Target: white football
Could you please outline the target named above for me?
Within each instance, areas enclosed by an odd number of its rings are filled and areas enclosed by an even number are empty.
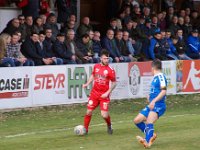
[[[79,125],[74,128],[74,133],[77,135],[85,135],[86,134],[86,130],[84,126],[83,125]]]

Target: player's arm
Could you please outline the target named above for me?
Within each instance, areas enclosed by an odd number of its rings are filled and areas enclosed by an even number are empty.
[[[156,102],[160,101],[166,94],[167,92],[167,85],[165,81],[165,79],[163,75],[159,75],[158,77],[161,91],[160,92],[157,97],[156,97],[150,102],[149,107],[151,111],[154,107]]]
[[[110,87],[105,93],[100,96],[103,98],[105,98],[109,96],[115,88],[117,84],[115,80],[114,82],[111,82],[111,86]]]
[[[94,79],[94,78],[93,74],[92,74],[89,79],[86,83],[81,86],[84,88],[86,88]]]
[[[108,95],[114,90],[117,84],[115,80],[114,82],[111,82],[111,85],[108,91],[107,90]]]
[[[160,101],[166,94],[167,92],[166,88],[163,88],[157,97],[152,100],[148,107],[150,108],[151,111],[154,107],[156,102]]]

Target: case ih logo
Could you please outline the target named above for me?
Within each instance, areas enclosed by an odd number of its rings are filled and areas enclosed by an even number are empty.
[[[29,90],[29,86],[30,78],[29,80],[28,75],[26,75],[25,78],[18,78],[4,79],[0,79],[0,98],[13,98],[28,97],[28,92],[29,94],[28,88]]]
[[[36,75],[35,78],[35,83],[34,90],[38,90],[45,89],[49,90],[50,89],[55,89],[64,88],[65,76],[64,74],[56,74],[58,75],[50,74],[39,74],[41,75]]]

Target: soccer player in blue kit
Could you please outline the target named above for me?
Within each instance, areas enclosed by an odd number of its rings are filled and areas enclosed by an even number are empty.
[[[134,122],[137,127],[144,133],[145,133],[145,138],[144,138],[140,136],[136,136],[137,140],[146,148],[150,148],[157,136],[155,132],[154,134],[154,123],[165,113],[166,107],[165,101],[166,97],[167,87],[167,81],[165,76],[162,72],[162,64],[160,60],[154,60],[152,63],[152,71],[154,76],[152,81],[151,84],[150,93],[148,98],[146,99],[149,101],[149,105],[147,106],[135,117]]]

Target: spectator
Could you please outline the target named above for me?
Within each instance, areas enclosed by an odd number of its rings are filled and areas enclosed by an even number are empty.
[[[92,47],[94,54],[95,58],[97,55],[99,57],[102,50],[103,49],[101,44],[100,37],[100,35],[101,37],[100,32],[96,31],[94,32],[93,43],[93,49]]]
[[[38,34],[42,31],[44,30],[43,25],[42,18],[38,17],[35,19],[35,20],[32,31],[37,33]]]
[[[60,58],[55,57],[55,55],[52,50],[53,49],[49,49],[49,46],[47,41],[46,43],[45,36],[45,32],[41,31],[40,30],[39,37],[39,46],[38,53],[41,57],[46,59],[51,60],[50,66],[51,65],[59,65],[63,64],[63,60]]]
[[[167,51],[167,55],[169,59],[176,60],[180,59],[178,58],[178,54],[175,47],[171,38],[172,32],[171,34],[171,30],[167,30],[166,33],[166,37],[169,47]]]
[[[179,28],[183,30],[184,28],[184,18],[183,17],[179,17],[178,20],[178,26],[181,27]],[[176,33],[176,32],[175,31],[175,33]]]
[[[68,49],[72,54],[76,56],[76,63],[78,64],[87,63],[83,57],[85,56],[79,51],[79,50],[76,45],[75,40],[75,33],[73,29],[69,29],[67,32],[65,43],[67,47],[67,51]]]
[[[129,34],[130,39],[131,39],[132,44],[137,53],[136,54],[136,55],[140,55],[142,47],[142,45],[141,41],[140,41],[143,37],[142,33],[140,29],[137,25],[138,25],[137,20],[133,19],[135,20],[130,20],[125,26],[124,31],[127,31]]]
[[[33,61],[28,59],[24,56],[22,54],[20,50],[21,50],[21,44],[19,42],[20,39],[17,33],[13,33],[11,37],[11,42],[7,45],[6,56],[7,57],[12,58],[15,64],[15,66],[34,66],[34,62]]]
[[[6,33],[10,35],[11,35],[15,32],[20,30],[19,29],[20,23],[18,18],[16,18],[12,19],[12,20],[8,22],[6,27],[2,32],[2,33]]]
[[[122,59],[120,59],[120,55],[121,56],[116,44],[114,40],[114,31],[110,29],[108,29],[107,32],[106,37],[104,37],[102,43],[102,47],[106,49],[108,52],[109,50],[110,56],[110,58],[111,56],[113,60],[118,63],[122,61]]]
[[[45,23],[45,28],[51,29],[52,31],[52,38],[55,40],[58,33],[60,32],[57,25],[57,19],[54,13],[52,13],[48,16],[47,21],[46,25]]]
[[[53,45],[52,48],[56,56],[57,57],[62,59],[64,64],[76,64],[76,58],[75,54],[72,53],[72,51],[68,50],[67,47],[64,42],[65,40],[65,34],[63,33],[59,33],[57,36],[56,40]]]
[[[131,53],[129,52],[128,47],[125,42],[124,42],[122,38],[123,38],[123,32],[119,30],[119,31],[116,32],[115,38],[115,42],[118,50],[119,50],[120,56],[120,58],[119,56],[121,62],[129,62],[134,61],[134,59]]]
[[[178,17],[177,16],[173,16],[172,21],[169,28],[171,30],[171,34],[174,35],[176,34],[174,33],[176,33],[179,28],[180,30],[180,26],[178,24]]]
[[[70,30],[71,29],[75,31],[76,33],[75,26],[75,22],[72,20],[71,20],[67,22],[61,30],[63,33],[67,33],[69,29]]]
[[[149,48],[150,58],[153,60],[158,59],[163,60],[167,60],[166,52],[165,49],[162,44],[162,36],[160,32],[155,32],[153,38],[150,39],[150,43]]]
[[[187,41],[188,49],[186,53],[190,58],[195,59],[200,59],[200,42],[198,34],[199,36],[199,34],[197,29],[193,29],[195,30],[192,30],[191,34],[188,38]]]
[[[194,10],[191,15],[191,23],[195,29],[196,28],[199,29],[200,27],[199,22],[200,24],[199,20],[199,16],[198,12]]]
[[[39,4],[40,8],[39,14],[44,14],[47,18],[50,13],[50,8],[48,0],[40,0],[40,6]]]
[[[28,36],[29,38],[32,32],[33,26],[33,17],[31,16],[27,16],[25,20],[25,28],[24,29],[26,30],[21,31],[22,33],[22,38],[23,42]]]
[[[173,16],[175,16],[175,14],[174,7],[170,7],[166,9],[167,11],[166,19],[167,27],[167,29],[170,25],[172,21]]]
[[[22,43],[21,50],[22,54],[28,59],[33,60],[36,66],[43,65],[49,65],[53,62],[52,61],[51,59],[47,59],[43,57],[41,57],[38,53],[39,49],[39,45],[38,41],[39,39],[38,34],[33,32],[30,37],[27,37],[23,44]]]
[[[131,61],[137,61],[136,57],[135,59],[134,57],[136,53],[135,49],[133,47],[131,40],[129,38],[129,33],[126,31],[124,31],[123,34],[123,43],[127,49],[131,56],[130,55]]]
[[[160,14],[159,12],[157,16],[158,18],[158,23],[160,30],[165,30],[166,28],[166,23],[167,25],[166,21],[166,17],[165,19],[166,15],[165,12],[160,12]]]
[[[45,25],[46,24],[47,16],[43,14],[39,14],[41,15],[39,16],[42,20],[42,24]]]
[[[181,9],[179,13],[179,17],[181,17],[185,18],[186,14],[185,10],[183,9]]]
[[[187,38],[191,32],[193,28],[192,24],[190,22],[190,17],[189,16],[185,16],[184,25],[183,26],[183,30],[184,38],[187,39]]]
[[[143,10],[143,15],[145,19],[150,19],[150,11],[151,11],[149,7],[144,7]]]
[[[45,29],[45,42],[47,47],[46,48],[47,53],[52,57],[54,57],[55,56],[52,50],[52,46],[55,41],[52,37],[52,29],[47,29],[49,28]]]
[[[18,18],[20,23],[19,30],[21,34],[21,41],[24,41],[26,36],[26,30],[25,19],[24,15],[19,15]]]
[[[11,67],[9,66],[14,67],[15,65],[15,64],[12,58],[6,57],[5,56],[6,51],[7,49],[6,45],[10,43],[11,39],[11,36],[8,34],[4,33],[0,35],[0,67]]]
[[[193,60],[185,54],[186,50],[186,47],[184,43],[180,41],[178,36],[172,36],[172,41],[175,47],[179,57],[181,60]]]
[[[85,34],[78,40],[77,40],[76,44],[78,49],[79,49],[83,56],[82,60],[84,60],[83,64],[84,63],[93,63],[93,53],[91,53],[91,51],[88,46],[90,39],[89,35],[87,33]]]
[[[114,31],[114,33],[118,30],[117,25],[117,18],[113,18],[110,20],[110,24],[108,28],[109,29],[110,29]]]
[[[90,21],[89,17],[84,17],[82,20],[81,24],[80,25],[77,30],[77,36],[80,37],[81,37],[87,33],[88,31],[93,30],[92,26],[90,25]]]
[[[190,16],[191,14],[191,10],[188,6],[186,9],[185,7],[186,15],[186,16]]]

